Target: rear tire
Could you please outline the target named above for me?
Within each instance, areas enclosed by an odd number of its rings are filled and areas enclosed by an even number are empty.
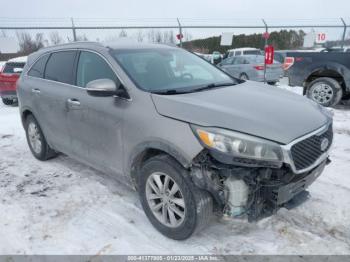
[[[306,93],[307,97],[319,104],[326,107],[330,107],[334,106],[338,104],[342,98],[343,94],[343,91],[341,85],[335,79],[326,77],[322,77],[316,79],[310,83],[307,87],[307,89]]]
[[[54,150],[50,148],[37,121],[33,115],[28,115],[25,121],[25,128],[27,141],[30,149],[34,157],[38,159],[39,160],[44,161],[54,157],[58,155],[57,154]]]
[[[242,80],[245,80],[243,81],[249,80],[249,77],[246,75],[248,74],[242,73],[239,78]]]
[[[14,104],[14,100],[13,99],[3,98],[2,97],[2,102],[6,105],[13,105]]]
[[[270,85],[276,85],[277,82],[275,81],[270,81],[272,82],[266,82]]]
[[[162,234],[172,239],[179,240],[183,240],[198,232],[208,224],[212,216],[213,210],[213,203],[212,198],[208,192],[200,190],[194,186],[189,177],[188,171],[185,169],[176,161],[168,155],[158,155],[146,161],[141,170],[138,182],[139,193],[142,206],[146,215],[154,227]],[[178,189],[175,194],[171,195],[175,185]]]

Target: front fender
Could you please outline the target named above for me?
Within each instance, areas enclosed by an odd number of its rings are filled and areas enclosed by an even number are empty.
[[[195,156],[189,156],[182,151],[179,147],[166,141],[163,141],[159,139],[154,139],[156,140],[151,140],[143,142],[135,147],[130,155],[127,159],[127,162],[125,168],[125,174],[130,174],[133,181],[135,181],[134,173],[135,166],[144,152],[148,150],[152,150],[152,149],[161,151],[171,156],[179,162],[184,168],[188,168],[192,166],[192,161]]]

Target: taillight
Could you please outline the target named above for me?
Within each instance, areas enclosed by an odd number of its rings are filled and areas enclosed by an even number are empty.
[[[284,70],[288,70],[294,63],[294,57],[285,57],[284,64],[283,63],[283,68]]]
[[[264,70],[264,65],[258,65],[253,67],[256,69],[257,70]]]

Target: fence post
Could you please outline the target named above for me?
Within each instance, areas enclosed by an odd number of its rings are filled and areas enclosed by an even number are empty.
[[[76,32],[76,31],[73,18],[71,18],[72,27],[73,37],[74,42],[77,41]]]
[[[179,36],[180,44],[181,49],[182,47],[182,35],[183,37],[182,32],[182,28],[179,18],[177,18],[178,25],[179,29],[179,34],[180,38]]]
[[[267,38],[268,30],[268,26],[265,20],[263,18],[262,21],[265,27],[265,31],[266,35],[264,38],[265,38],[265,43],[264,50],[265,48],[268,44],[268,36]],[[266,83],[266,59],[264,59],[264,83]],[[266,54],[265,55],[266,57]]]
[[[340,18],[344,26],[344,29],[342,39],[341,48],[342,48],[344,47],[346,34],[347,29],[347,25],[343,18]]]

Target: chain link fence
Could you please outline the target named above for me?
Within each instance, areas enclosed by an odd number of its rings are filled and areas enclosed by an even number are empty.
[[[285,50],[325,48],[335,47],[342,48],[350,44],[347,28],[350,23],[350,18],[321,19],[317,20],[303,19],[284,20],[268,19],[195,19],[188,18],[176,19],[150,19],[82,18],[47,18],[43,19],[23,18],[0,18],[0,39],[11,38],[18,44],[18,51],[23,54],[27,54],[41,47],[67,42],[88,40],[93,41],[109,42],[126,38],[141,42],[150,42],[163,43],[180,46],[196,53],[209,57],[214,53],[226,54],[231,49],[246,47],[261,49],[267,44],[272,44],[276,50]],[[222,34],[232,34],[232,42],[228,45],[221,45],[221,38]],[[267,41],[263,38],[265,32],[270,33]],[[0,44],[0,55],[5,55]],[[306,40],[311,43],[305,44]]]

